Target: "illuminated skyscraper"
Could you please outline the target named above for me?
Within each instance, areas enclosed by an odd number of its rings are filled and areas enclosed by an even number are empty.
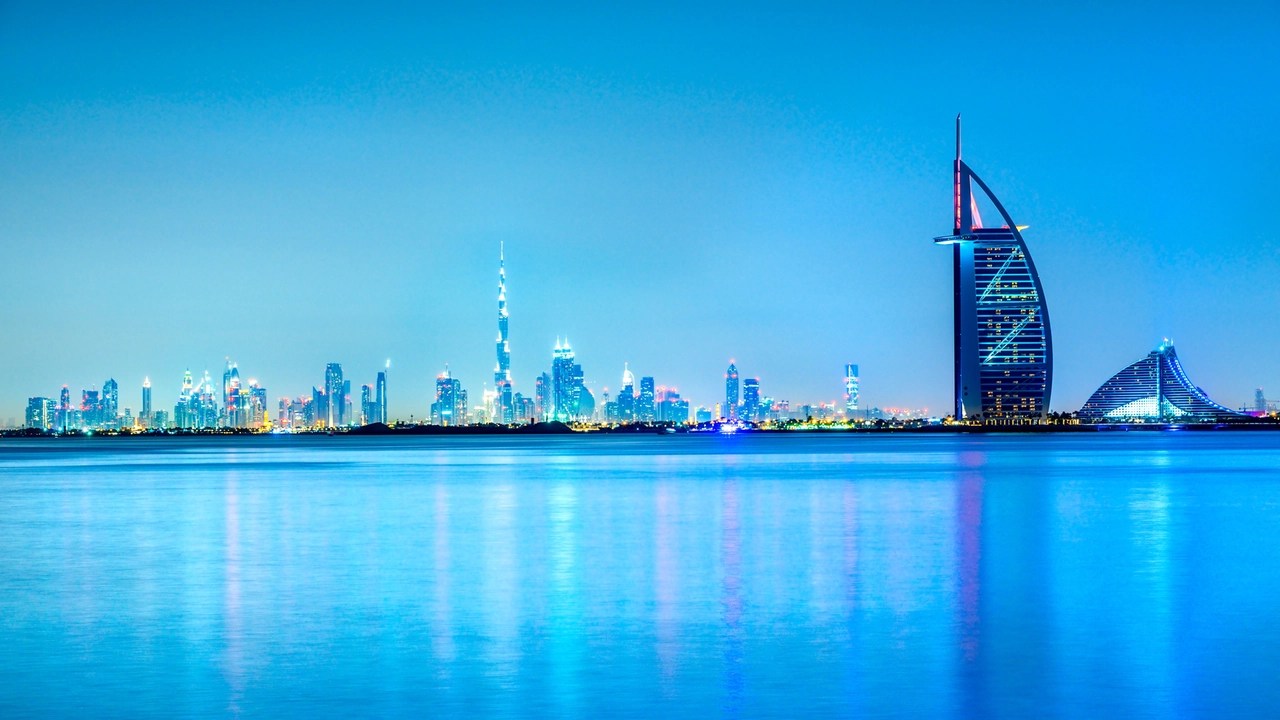
[[[581,366],[576,363],[574,354],[566,338],[563,344],[558,340],[554,352],[551,378],[552,384],[552,411],[553,419],[563,422],[570,422],[579,418],[579,401],[583,376]]]
[[[57,427],[62,431],[68,430],[71,425],[71,419],[72,409],[70,401],[70,395],[68,386],[64,385],[61,389],[58,407]]]
[[[327,411],[324,417],[327,427],[333,428],[344,425],[344,413],[346,397],[341,365],[337,363],[329,363],[326,368],[325,379],[325,394],[327,398]]]
[[[954,164],[954,234],[936,238],[934,242],[953,246],[955,417],[959,420],[1001,424],[1040,422],[1047,414],[1052,386],[1052,345],[1049,316],[1040,279],[1019,228],[984,182],[961,160],[960,119],[956,120],[956,158]],[[1004,225],[984,228],[972,186],[975,182],[1002,217]]]
[[[367,384],[361,386],[361,414],[360,425],[366,425],[381,421],[378,419],[379,415],[378,407],[374,397],[374,388]]]
[[[640,383],[640,390],[636,402],[635,413],[637,422],[652,423],[657,419],[656,412],[655,385],[653,377],[642,377]]]
[[[749,422],[756,421],[761,411],[761,401],[759,389],[759,382],[758,378],[750,378],[743,381],[742,387],[743,395],[741,413],[741,418]]]
[[[56,403],[48,398],[39,397],[30,399],[27,406],[25,427],[46,430],[52,428],[56,411]]]
[[[466,424],[467,401],[465,392],[462,388],[459,380],[453,378],[446,364],[446,370],[437,377],[436,390],[436,401],[431,407],[433,424],[444,426],[458,426]]]
[[[500,256],[498,312],[497,364],[495,370],[496,411],[493,421],[505,424],[514,422],[514,416],[508,335],[508,313],[505,292],[505,272],[503,247],[500,243]]]
[[[376,422],[380,422],[385,424],[389,422],[388,417],[387,405],[388,401],[387,396],[387,371],[378,372],[376,384]],[[386,366],[389,368],[389,359]]]
[[[630,423],[636,420],[634,377],[624,362],[624,373],[622,377],[622,387],[617,398],[617,421],[621,423]]]
[[[536,416],[536,420],[543,421],[551,419],[552,407],[552,385],[551,376],[544,372],[538,377],[536,382],[534,403]]]
[[[845,402],[846,416],[851,419],[858,409],[859,389],[859,373],[858,366],[854,364],[846,364],[844,381],[845,385]]]
[[[739,375],[735,364],[732,361],[726,373],[726,396],[723,417],[727,419],[736,419],[739,400]]]
[[[118,385],[114,379],[109,379],[104,383],[102,391],[100,424],[110,425],[115,423],[119,410],[119,398]]]
[[[143,427],[151,427],[152,403],[152,394],[151,385],[148,378],[144,378],[144,382],[142,388],[142,396],[141,411],[139,419]]]

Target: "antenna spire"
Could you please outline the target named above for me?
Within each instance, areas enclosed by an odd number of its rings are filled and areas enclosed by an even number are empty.
[[[958,112],[956,120],[956,159],[961,160],[961,116]]]

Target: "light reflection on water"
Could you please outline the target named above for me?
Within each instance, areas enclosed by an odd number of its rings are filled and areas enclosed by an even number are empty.
[[[5,442],[0,447],[0,710],[4,717],[302,715],[553,717],[643,716],[1252,717],[1280,715],[1280,625],[1274,610],[1280,579],[1280,435],[1247,433],[1134,433],[1126,435],[485,438],[280,438]]]

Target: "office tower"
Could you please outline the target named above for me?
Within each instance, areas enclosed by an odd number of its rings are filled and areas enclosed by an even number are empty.
[[[277,425],[282,428],[292,427],[292,404],[288,397],[278,399],[278,404]]]
[[[458,426],[466,424],[466,392],[462,390],[460,381],[452,377],[447,365],[445,371],[437,377],[436,386],[436,402],[431,405],[431,420],[433,424],[443,426]]]
[[[267,389],[258,384],[256,380],[250,379],[248,391],[249,411],[249,427],[260,428],[269,424]]]
[[[1260,415],[1265,415],[1267,412],[1267,402],[1264,393],[1263,388],[1257,388],[1255,392],[1254,405],[1254,412]]]
[[[329,363],[326,368],[324,389],[327,397],[326,413],[324,417],[327,427],[331,428],[340,426],[344,423],[343,414],[345,403],[345,396],[341,365],[337,363]]]
[[[330,415],[329,404],[329,397],[325,390],[313,386],[311,402],[310,406],[311,412],[307,422],[308,427],[325,427],[329,420]]]
[[[508,335],[508,313],[505,291],[504,247],[500,244],[499,292],[498,297],[498,335],[496,344],[497,362],[495,369],[495,404],[496,408],[492,421],[505,424],[514,422],[514,416]]]
[[[70,426],[72,409],[70,401],[70,395],[68,386],[64,385],[61,389],[58,407],[57,427],[62,431],[66,431]]]
[[[94,428],[99,424],[101,415],[101,403],[98,390],[82,390],[82,401],[80,405],[81,424],[86,428]]]
[[[163,410],[156,410],[152,413],[150,429],[164,430],[169,428],[169,422],[168,413]]]
[[[101,404],[101,414],[100,423],[106,425],[115,425],[119,411],[119,398],[118,385],[114,379],[109,379],[103,384]]]
[[[634,408],[637,422],[651,423],[656,420],[655,395],[655,389],[654,378],[650,376],[640,378],[640,391]]]
[[[622,378],[622,387],[617,398],[617,421],[621,423],[630,423],[636,420],[634,377],[630,371],[628,365],[624,363],[624,372]]]
[[[699,424],[710,423],[713,418],[712,410],[700,405],[695,412],[695,421]]]
[[[378,372],[376,383],[376,422],[380,422],[385,424],[389,423],[387,407],[388,406],[387,389],[387,375],[388,371]],[[389,370],[389,359],[386,364]]]
[[[566,338],[562,346],[558,339],[553,355],[551,400],[553,419],[563,422],[571,422],[579,417],[579,401],[582,388],[582,367],[576,363],[574,354]]]
[[[657,392],[657,419],[661,422],[683,424],[689,421],[689,402],[681,398],[676,388],[658,387]]]
[[[360,425],[367,425],[377,422],[381,422],[378,418],[378,406],[374,398],[374,390],[372,386],[364,384],[361,389],[361,410]]]
[[[845,387],[845,404],[846,416],[852,420],[858,409],[859,389],[859,373],[858,366],[854,364],[845,364],[845,377],[844,381]]]
[[[224,373],[224,399],[221,418],[223,427],[238,428],[247,427],[247,416],[240,377],[237,365],[231,364],[228,371]]]
[[[236,378],[238,378],[238,372],[235,365],[226,357],[222,385],[220,420],[222,421],[218,424],[225,425],[230,424],[230,417],[232,400],[231,396],[233,372]]]
[[[954,382],[956,419],[995,424],[1035,423],[1046,418],[1052,387],[1052,343],[1049,316],[1041,282],[1020,230],[988,187],[961,158],[960,117],[956,122],[956,158],[954,162],[954,234],[935,238],[935,243],[953,247],[954,317]],[[1003,219],[1003,225],[984,227],[972,185],[976,183]]]
[[[144,382],[142,388],[142,401],[141,406],[140,421],[143,427],[151,427],[152,401],[152,392],[149,377],[144,377]]]
[[[740,418],[750,422],[756,421],[760,412],[760,404],[759,382],[758,378],[744,380],[742,384],[743,397]]]
[[[725,405],[721,417],[729,419],[737,419],[737,412],[739,401],[739,378],[738,371],[735,364],[731,361],[726,373],[726,394]]]
[[[552,383],[550,375],[544,372],[536,379],[535,394],[535,412],[539,421],[545,421],[551,419],[552,405]]]
[[[1177,357],[1171,342],[1166,338],[1163,343],[1144,358],[1126,367],[1107,381],[1091,396],[1078,413],[1079,420],[1087,422],[1128,421],[1211,421],[1237,418],[1241,415],[1209,399],[1206,394],[1191,382]]]
[[[350,380],[343,380],[342,387],[343,409],[341,422],[343,426],[350,425],[353,421],[353,406],[351,396],[351,387]]]
[[[45,430],[52,429],[56,405],[54,401],[48,398],[38,397],[29,399],[25,419],[25,427]]]

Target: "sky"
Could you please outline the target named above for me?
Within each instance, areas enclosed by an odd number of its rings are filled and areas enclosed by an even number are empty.
[[[624,364],[702,406],[720,402],[730,359],[768,395],[797,405],[841,398],[844,363],[860,365],[864,405],[950,411],[952,368],[951,252],[931,240],[949,232],[954,115],[963,112],[965,156],[1021,226],[1045,287],[1054,338],[1053,410],[1075,411],[1105,379],[1170,336],[1192,380],[1231,408],[1250,401],[1257,386],[1280,398],[1280,42],[1280,7],[1273,3],[889,4],[597,4],[255,4],[2,2],[0,14],[0,421],[22,417],[27,398],[119,382],[122,405],[138,410],[142,378],[151,377],[156,409],[172,407],[185,369],[217,376],[228,357],[276,397],[305,395],[339,361],[356,389],[390,361],[390,415],[424,417],[445,364],[476,399],[493,380],[498,247],[505,242],[514,390],[530,394],[559,337],[570,341],[592,390],[616,392]]]

